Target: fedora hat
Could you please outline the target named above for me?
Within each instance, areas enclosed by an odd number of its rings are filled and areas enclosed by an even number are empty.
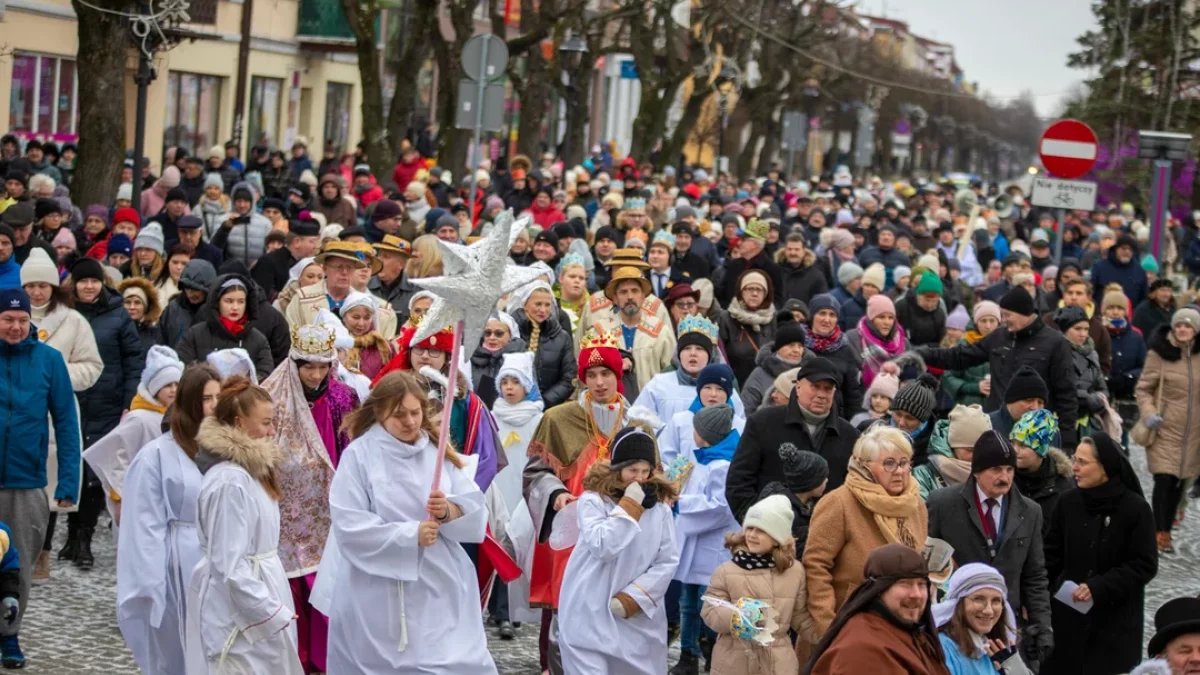
[[[610,268],[615,269],[619,267],[633,267],[643,271],[650,268],[649,264],[644,260],[642,251],[634,248],[624,248],[614,251],[613,256],[609,263]]]
[[[378,242],[373,245],[376,251],[387,251],[401,254],[412,257],[413,253],[411,244],[407,241],[397,236],[388,234],[384,236],[381,242]]]
[[[605,287],[604,292],[606,297],[611,301],[616,302],[615,296],[617,287],[624,281],[633,280],[638,282],[644,294],[649,295],[652,289],[650,282],[642,274],[639,268],[631,266],[624,266],[620,267],[615,267],[610,280]]]
[[[378,273],[384,265],[374,254],[374,250],[369,244],[344,241],[331,241],[326,243],[321,252],[314,258],[317,264],[324,265],[328,258],[333,257],[349,260],[370,268],[373,275]]]

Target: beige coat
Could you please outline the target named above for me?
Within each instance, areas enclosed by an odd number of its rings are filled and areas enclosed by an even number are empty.
[[[867,558],[872,551],[889,543],[877,524],[874,515],[864,507],[845,485],[823,496],[817,503],[811,519],[803,560],[808,582],[809,608],[818,634],[823,634],[830,626],[838,610],[853,590],[863,582],[863,570]],[[928,537],[928,514],[922,501],[915,522],[909,525],[915,540],[923,544]]]
[[[728,561],[716,568],[705,594],[736,604],[740,598],[748,597],[766,601],[777,613],[778,628],[770,650],[749,646],[731,634],[732,610],[704,602],[701,612],[702,618],[718,635],[710,663],[710,671],[715,675],[796,675],[800,665],[788,634],[789,627],[797,632],[800,640],[814,645],[818,637],[807,608],[807,594],[804,567],[796,560],[787,571],[778,574],[773,570],[745,570]]]
[[[74,392],[80,392],[92,387],[98,380],[103,369],[103,365],[92,329],[86,319],[76,311],[60,304],[47,315],[34,311],[33,324],[37,329],[39,340],[56,349],[63,355]],[[77,510],[77,504],[67,509],[59,508],[53,496],[57,486],[57,447],[54,432],[54,426],[52,422],[48,426],[47,484],[46,490],[52,512],[69,512]],[[82,460],[80,466],[80,484],[82,485]]]
[[[583,305],[575,330],[574,340],[576,355],[580,351],[581,341],[588,333],[594,329],[597,322],[614,314],[612,301],[608,299],[602,290],[593,293]],[[663,302],[657,296],[647,295],[642,304],[643,314],[650,314],[664,322],[668,326],[672,325],[669,312]]]
[[[1146,448],[1147,459],[1151,473],[1171,475],[1183,479],[1191,479],[1200,476],[1200,340],[1194,341],[1189,354],[1185,355],[1169,336],[1169,326],[1162,326],[1148,338],[1148,352],[1143,370],[1135,391],[1141,419],[1157,413],[1163,417],[1163,423],[1157,428],[1155,441]],[[1161,398],[1158,397],[1160,382],[1162,386]]]
[[[290,328],[309,325],[313,323],[321,309],[330,309],[324,281],[299,289],[287,303],[284,313]],[[377,299],[381,304],[377,313],[378,329],[385,339],[390,340],[397,336],[397,319],[394,311],[388,303]]]

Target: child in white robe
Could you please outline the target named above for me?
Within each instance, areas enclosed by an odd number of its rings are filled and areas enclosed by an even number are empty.
[[[200,448],[195,460],[204,475],[198,501],[199,541],[205,554],[193,572],[187,596],[187,675],[305,675],[298,656],[294,606],[288,579],[278,555],[280,516],[278,501],[281,495],[276,469],[284,454],[274,443],[274,404],[269,394],[240,375],[224,381],[213,417],[202,422],[197,438]]]
[[[461,544],[482,542],[486,528],[485,500],[470,471],[474,458],[464,457],[448,447],[437,487],[433,488],[438,438],[425,389],[411,371],[396,371],[381,378],[361,408],[347,417],[345,425],[353,440],[342,454],[330,491],[331,528],[310,602],[329,616],[327,671],[330,675],[406,673],[487,675],[496,671],[484,634],[475,568]]]
[[[122,505],[123,523],[119,530],[117,550],[117,623],[143,675],[177,675],[185,672],[185,602],[192,571],[203,556],[197,532],[197,502],[203,477],[193,458],[199,449],[195,440],[201,421],[212,413],[220,388],[220,376],[210,365],[202,364],[190,367],[180,381],[170,417],[171,431],[151,441],[136,454],[124,476]]]
[[[564,672],[594,675],[660,675],[667,670],[667,622],[664,597],[679,560],[670,503],[677,497],[674,487],[657,474],[658,460],[654,437],[641,427],[627,427],[616,434],[610,450],[611,461],[595,462],[584,479],[584,493],[578,501],[578,537],[564,573],[558,614],[559,642]]]

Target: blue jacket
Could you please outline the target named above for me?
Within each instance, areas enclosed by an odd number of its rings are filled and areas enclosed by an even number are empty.
[[[1147,356],[1147,347],[1142,335],[1128,326],[1118,334],[1110,331],[1112,360],[1108,380],[1108,387],[1111,397],[1118,399],[1129,399],[1133,397],[1134,388],[1141,375]]]
[[[1094,298],[1098,306],[1102,303],[1106,285],[1110,283],[1119,283],[1134,308],[1148,297],[1148,283],[1146,273],[1140,265],[1140,256],[1137,246],[1133,244],[1133,257],[1129,263],[1120,263],[1116,256],[1117,244],[1109,249],[1106,258],[1096,263],[1092,270],[1090,280],[1093,286]]]
[[[20,279],[20,266],[13,255],[6,261],[0,264],[0,289],[18,288],[22,286]]]
[[[857,328],[860,319],[865,316],[866,308],[866,302],[862,295],[861,290],[852,295],[848,293],[844,286],[839,286],[829,293],[840,303],[839,319],[838,323],[843,332]]]
[[[53,419],[57,448],[58,480],[54,498],[78,502],[80,461],[80,430],[75,398],[65,362],[60,352],[38,340],[36,327],[31,327],[30,336],[15,346],[0,341],[0,426],[3,430],[0,448],[0,489],[44,489],[47,484],[46,469],[49,441],[48,415]]]

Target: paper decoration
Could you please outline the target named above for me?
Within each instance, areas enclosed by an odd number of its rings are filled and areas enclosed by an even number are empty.
[[[720,607],[732,610],[733,614],[731,625],[732,633],[738,639],[765,647],[770,647],[775,641],[775,633],[779,628],[776,611],[765,601],[753,598],[742,598],[735,604],[725,600],[705,595],[701,601]]]

